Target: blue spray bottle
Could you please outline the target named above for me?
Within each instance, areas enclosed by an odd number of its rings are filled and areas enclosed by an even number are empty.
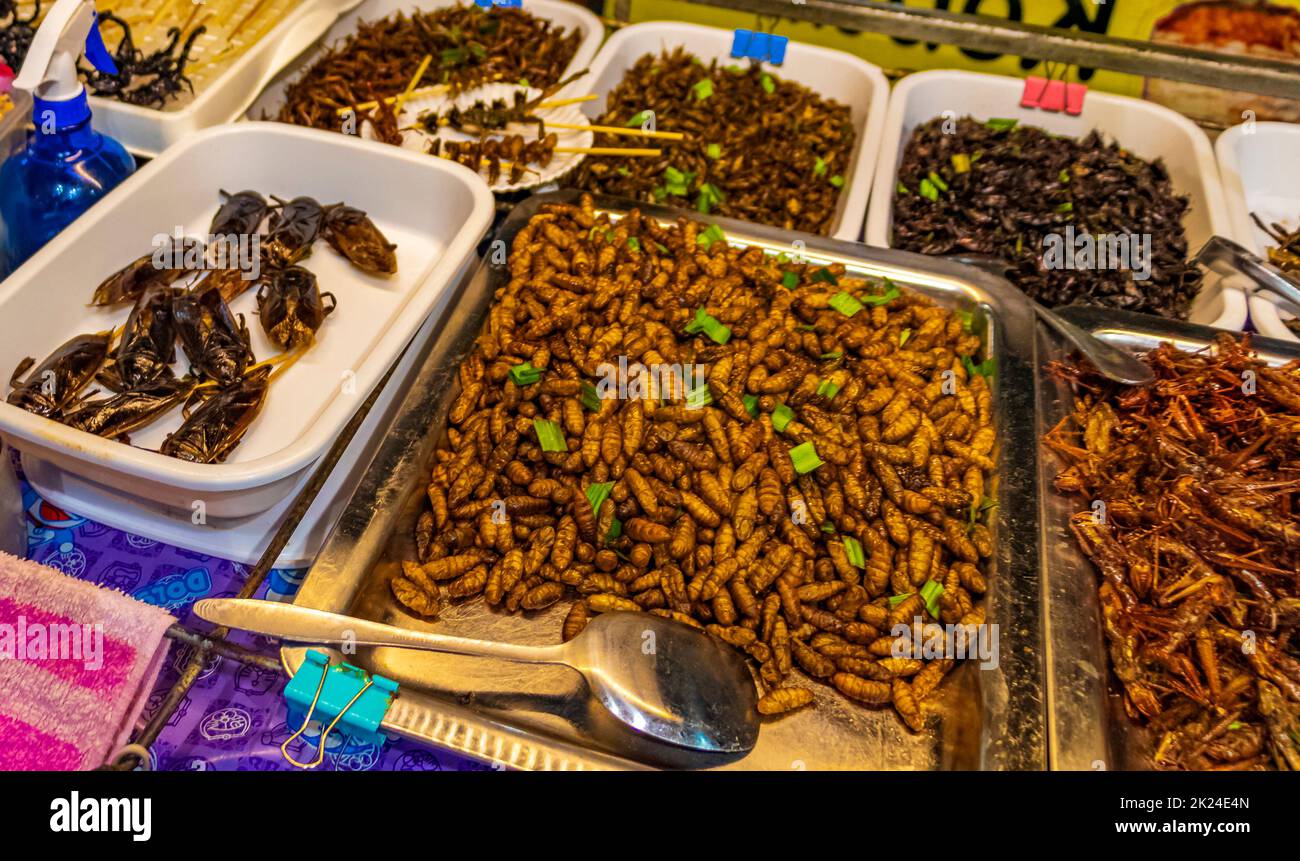
[[[93,0],[57,0],[37,32],[13,87],[32,92],[34,130],[28,133],[26,144],[0,166],[0,278],[6,277],[72,221],[136,170],[134,159],[117,141],[93,130],[85,88],[77,74],[77,60],[82,51],[94,67],[109,74],[118,73],[99,33]]]

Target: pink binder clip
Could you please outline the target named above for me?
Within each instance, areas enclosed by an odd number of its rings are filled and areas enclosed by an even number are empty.
[[[1040,76],[1029,76],[1025,79],[1020,106],[1028,108],[1038,107],[1043,94],[1047,87],[1049,80]]]
[[[1065,109],[1066,113],[1076,116],[1082,112],[1084,100],[1088,89],[1087,85],[1080,83],[1071,83],[1066,85],[1066,104]]]
[[[1066,100],[1066,83],[1061,80],[1049,80],[1039,101],[1038,106],[1045,111],[1060,112],[1065,108]]]

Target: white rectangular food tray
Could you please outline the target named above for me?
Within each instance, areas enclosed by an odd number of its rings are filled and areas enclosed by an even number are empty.
[[[827,98],[849,105],[858,142],[845,178],[830,236],[856,242],[860,237],[889,98],[889,84],[880,68],[850,54],[830,49],[791,42],[781,66],[764,65],[772,74],[798,83]],[[584,113],[594,120],[605,111],[605,96],[621,82],[625,74],[643,55],[671,50],[680,46],[706,63],[716,59],[724,65],[734,62],[730,54],[734,31],[679,22],[653,21],[628,26],[611,36],[593,62],[590,74],[576,83],[581,91],[601,97],[582,106]]]
[[[95,129],[116,139],[133,152],[152,158],[184,137],[202,129],[234,121],[241,115],[255,96],[283,67],[315,42],[340,15],[357,4],[361,0],[303,0],[272,29],[239,56],[214,80],[196,93],[194,98],[179,108],[158,110],[129,104],[106,97],[90,97]]]
[[[1275,243],[1251,220],[1250,213],[1255,213],[1268,224],[1279,223],[1294,230],[1300,218],[1300,125],[1276,122],[1259,122],[1231,127],[1218,138],[1215,147],[1228,208],[1236,228],[1236,239],[1266,259],[1268,247]],[[1300,339],[1284,322],[1273,294],[1262,291],[1249,297],[1250,319],[1256,329],[1267,337],[1296,341]]]
[[[898,165],[914,128],[949,111],[957,118],[968,114],[979,120],[1010,117],[1053,133],[1081,138],[1095,128],[1145,160],[1163,159],[1175,190],[1190,197],[1191,206],[1184,220],[1190,255],[1215,233],[1232,238],[1235,232],[1225,202],[1212,147],[1204,132],[1189,119],[1169,109],[1139,100],[1089,90],[1080,116],[1019,107],[1024,81],[1011,77],[960,71],[926,71],[907,76],[893,90],[867,218],[866,243],[889,248],[892,236],[893,199]],[[1247,317],[1245,294],[1235,286],[1223,284],[1211,275],[1190,310],[1190,321],[1235,331],[1243,330]]]
[[[274,118],[282,106],[286,89],[326,51],[356,31],[358,22],[379,20],[400,13],[426,12],[449,6],[469,4],[456,0],[366,0],[336,21],[314,49],[304,54],[274,78],[248,107],[246,117],[253,120]],[[604,27],[598,18],[585,8],[567,0],[527,0],[522,9],[536,17],[548,20],[568,31],[577,29],[582,35],[578,48],[562,78],[588,67],[596,55],[604,36]],[[585,92],[584,86],[590,75],[564,88],[561,93]]]
[[[342,135],[269,123],[242,123],[203,132],[176,146],[121,185],[0,284],[0,366],[5,376],[27,355],[42,359],[73,335],[107,330],[124,322],[126,310],[89,307],[90,294],[106,276],[150,249],[153,236],[180,228],[190,235],[205,235],[219,201],[218,190],[252,189],[282,197],[308,195],[324,203],[345,201],[366,211],[397,247],[398,274],[388,279],[362,274],[321,241],[305,265],[317,275],[321,289],[336,295],[339,309],[323,323],[316,345],[274,382],[262,413],[225,464],[192,464],[151,452],[180,421],[176,414],[132,435],[133,446],[93,436],[0,402],[0,434],[22,452],[103,487],[182,512],[201,500],[209,518],[242,518],[264,511],[283,499],[326,448],[436,306],[490,225],[494,200],[480,179],[465,167]],[[256,300],[250,291],[236,299],[231,310],[245,315],[258,360],[277,354],[255,318]]]

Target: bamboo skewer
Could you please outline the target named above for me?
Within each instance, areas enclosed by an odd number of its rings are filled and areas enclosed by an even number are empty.
[[[582,96],[548,101],[538,105],[539,109],[553,108],[596,100],[599,96],[592,94]]]
[[[566,153],[596,155],[604,155],[638,157],[651,157],[661,155],[662,151],[657,148],[622,148],[600,147],[556,147],[552,152],[559,153]]]
[[[551,128],[586,131],[615,135],[643,137],[678,141],[686,139],[683,133],[644,130],[639,128],[631,128],[597,125],[568,124],[546,121],[546,127]]]
[[[398,97],[393,106],[393,110],[394,116],[400,115],[404,104],[410,98],[418,83],[425,73],[429,66],[432,60],[431,55],[425,55],[413,77],[402,94]]]

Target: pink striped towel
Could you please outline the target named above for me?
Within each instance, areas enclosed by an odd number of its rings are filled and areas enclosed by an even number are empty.
[[[166,657],[165,631],[175,621],[166,612],[123,595],[76,579],[48,567],[0,552],[0,770],[83,770],[98,767],[127,742]]]

